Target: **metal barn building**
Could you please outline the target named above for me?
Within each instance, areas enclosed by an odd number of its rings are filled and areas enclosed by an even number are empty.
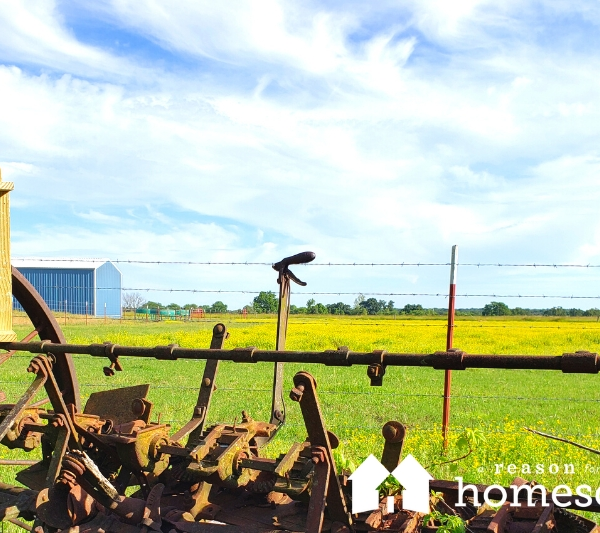
[[[88,314],[92,316],[104,316],[106,310],[107,317],[121,317],[121,311],[122,275],[118,268],[108,259],[87,259],[83,260],[65,259],[17,259],[13,258],[11,262],[37,290],[51,309],[56,312],[66,312],[72,314]],[[19,303],[14,301],[14,309],[23,310]]]

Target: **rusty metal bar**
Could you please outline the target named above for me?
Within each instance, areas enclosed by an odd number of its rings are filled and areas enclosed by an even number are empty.
[[[122,356],[154,358],[160,360],[192,359],[199,360],[224,360],[242,363],[277,362],[320,364],[331,366],[369,365],[379,363],[389,366],[406,366],[429,367],[442,370],[446,369],[459,370],[470,368],[510,369],[523,370],[557,370],[566,373],[598,373],[600,369],[598,354],[584,351],[559,355],[505,355],[469,354],[456,350],[448,352],[436,352],[432,354],[376,352],[355,352],[343,350],[331,350],[319,352],[305,351],[286,351],[247,349],[235,349],[229,350],[186,348],[175,346],[137,347],[112,344],[94,344],[86,345],[53,343],[45,341],[28,343],[12,342],[0,342],[0,349],[34,353],[71,354],[86,354],[97,357],[111,357]]]
[[[41,461],[39,460],[29,460],[9,459],[0,459],[0,465],[7,466],[28,466],[36,464]]]

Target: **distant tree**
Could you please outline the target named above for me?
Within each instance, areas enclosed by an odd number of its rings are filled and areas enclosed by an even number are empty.
[[[331,304],[327,304],[327,308],[329,313],[333,315],[342,315],[351,314],[352,310],[351,306],[342,302]]]
[[[363,294],[359,294],[355,300],[354,303],[354,308],[357,309],[361,308],[361,304],[365,301],[365,298]]]
[[[307,313],[310,314],[315,314],[316,312],[315,303],[316,303],[314,299],[312,299],[312,298],[308,300],[306,304]]]
[[[567,315],[567,311],[561,307],[559,306],[557,307],[553,307],[544,311],[544,316],[565,316]]]
[[[146,299],[138,292],[125,292],[122,296],[123,307],[127,309],[136,309],[141,307],[146,304]]]
[[[172,309],[177,310],[181,309],[181,306],[179,304],[175,303],[171,303],[166,306],[168,309]]]
[[[516,307],[512,310],[512,314],[521,316],[528,315],[528,310],[524,309],[520,307]]]
[[[166,307],[162,304],[158,302],[149,301],[143,306],[151,309],[161,308],[163,308]]]
[[[403,309],[404,314],[411,315],[420,315],[424,314],[424,310],[421,304],[406,304]]]
[[[482,316],[503,316],[510,315],[511,311],[505,303],[501,302],[496,302],[494,301],[485,305],[482,312]]]
[[[217,301],[211,305],[211,312],[216,313],[226,313],[227,311],[227,305],[220,301]]]
[[[199,306],[196,304],[188,303],[183,306],[183,309],[187,310],[194,309],[198,308]]]
[[[584,312],[585,317],[586,316],[589,316],[600,317],[600,309],[596,308],[591,308]]]
[[[369,298],[359,303],[360,307],[363,307],[369,315],[376,315],[381,309],[381,303],[374,298]]]
[[[573,317],[584,316],[584,311],[580,309],[576,308],[572,308],[568,310],[568,315]]]
[[[387,306],[387,311],[391,313],[392,312],[394,311],[394,301],[391,300],[387,302],[386,308]]]
[[[261,291],[258,296],[255,297],[253,301],[253,307],[256,313],[277,313],[278,307],[278,299],[272,291]]]
[[[314,307],[315,311],[315,314],[326,314],[328,313],[328,309],[327,308],[324,304],[320,303],[316,303]]]

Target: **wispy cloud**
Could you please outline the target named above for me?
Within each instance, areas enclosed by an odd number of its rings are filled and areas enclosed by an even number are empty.
[[[581,38],[555,32],[563,19],[594,40],[600,20],[594,3],[499,3],[470,0],[451,4],[437,1],[369,4],[266,1],[227,3],[108,0],[83,8],[60,3],[16,0],[0,7],[0,151],[4,178],[16,181],[13,246],[40,254],[92,253],[92,245],[108,254],[140,256],[161,249],[164,255],[187,253],[196,257],[268,257],[267,261],[311,247],[326,261],[446,260],[450,244],[459,243],[476,260],[515,261],[600,261],[597,227],[591,220],[600,195],[597,185],[600,112],[596,78],[600,56],[578,46]],[[447,273],[380,274],[360,273],[371,286],[398,290],[405,284],[444,290]],[[71,231],[51,216],[31,227],[24,211],[51,205],[77,218],[78,231]],[[352,290],[366,290],[359,276],[336,274]],[[499,283],[493,276],[481,275],[480,282]],[[125,45],[115,50],[113,32]],[[142,229],[147,219],[153,230]]]

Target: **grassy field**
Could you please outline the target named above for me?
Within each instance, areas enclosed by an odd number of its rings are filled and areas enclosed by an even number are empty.
[[[581,483],[600,486],[600,456],[525,432],[523,425],[600,448],[598,375],[569,375],[547,371],[467,370],[453,373],[452,426],[450,447],[446,456],[441,454],[441,419],[443,371],[417,368],[389,368],[382,387],[370,388],[365,367],[338,368],[314,365],[287,365],[286,389],[290,390],[294,373],[301,369],[311,372],[317,380],[320,399],[329,429],[340,437],[339,459],[356,465],[369,454],[380,455],[383,445],[380,429],[387,420],[399,420],[409,428],[404,454],[411,453],[436,477],[450,478],[460,474],[468,481],[508,484],[521,471],[522,465],[530,465],[533,473],[522,475],[551,487],[563,482],[573,487]],[[445,348],[446,325],[443,319],[395,319],[388,317],[293,316],[289,324],[288,349],[321,350],[346,345],[359,352],[385,348],[389,351],[430,353]],[[512,354],[557,354],[578,350],[600,351],[600,325],[594,320],[549,320],[525,318],[506,320],[460,317],[455,330],[455,346],[471,353]],[[123,358],[124,371],[109,379],[101,372],[107,361],[87,356],[74,356],[84,402],[93,391],[142,383],[151,383],[150,400],[155,403],[154,416],[178,429],[190,418],[204,364],[197,361],[163,361]],[[208,347],[215,318],[208,322],[177,322],[111,321],[92,324],[72,323],[63,327],[68,341],[78,343],[111,341],[119,344],[152,346],[176,343],[185,347]],[[245,408],[255,419],[267,419],[270,407],[271,365],[222,363],[209,420],[233,422]],[[231,334],[226,347],[251,346],[274,348],[276,325],[273,317],[241,319],[222,316]],[[0,368],[0,389],[14,402],[32,379],[24,370],[31,356],[18,354]],[[288,422],[264,454],[274,457],[295,442],[306,438],[298,404],[287,402]],[[468,436],[475,451],[458,463],[435,466],[442,462],[465,454],[467,449],[459,445]],[[27,457],[24,453],[2,450],[5,457]],[[14,327],[20,336],[29,332],[26,326],[18,323]],[[562,464],[574,464],[574,474],[565,474]],[[12,469],[4,469],[0,480],[10,481]],[[551,464],[559,465],[559,473],[550,473]],[[516,464],[517,473],[508,470],[508,464]]]

